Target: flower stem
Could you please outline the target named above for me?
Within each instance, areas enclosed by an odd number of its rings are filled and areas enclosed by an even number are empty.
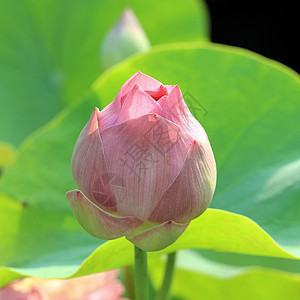
[[[135,246],[135,274],[136,294],[136,300],[148,300],[148,288],[147,267],[147,252],[146,252]]]
[[[133,277],[133,270],[132,266],[124,266],[123,269],[123,274],[124,282],[126,289],[126,293],[130,300],[135,300],[134,280]]]
[[[170,253],[168,256],[165,272],[163,282],[160,290],[158,294],[156,299],[159,300],[167,300],[169,296],[171,286],[174,273],[175,264],[176,256],[176,252],[172,252],[174,253]]]

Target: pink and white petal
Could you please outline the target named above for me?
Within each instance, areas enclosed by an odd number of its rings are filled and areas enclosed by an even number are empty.
[[[121,110],[121,108],[131,90],[133,89],[135,85],[139,86],[141,90],[154,90],[159,89],[162,84],[158,81],[151,77],[144,74],[140,72],[138,72],[135,74],[124,83],[113,102],[106,106],[100,113],[98,118],[99,120],[99,128],[100,132],[101,132],[115,124],[117,120]],[[140,102],[137,106],[141,106]],[[165,87],[169,90],[168,86]],[[157,111],[152,111],[155,112]],[[120,123],[122,122],[117,122]]]
[[[123,96],[127,94],[134,86],[134,85],[138,84],[142,90],[154,90],[158,88],[163,84],[151,77],[142,73],[139,71],[126,81],[121,88],[116,97],[116,100],[121,102],[122,104],[123,102]]]
[[[163,107],[165,102],[167,98],[167,95],[163,96],[156,102],[162,107]]]
[[[87,232],[93,236],[101,239],[108,240],[118,238],[124,236],[128,234],[139,226],[144,222],[132,216],[122,217],[117,217],[109,214],[97,206],[87,198],[78,190],[73,190],[66,193],[73,212],[76,218],[80,224]]]
[[[64,280],[48,280],[43,279],[39,285],[45,289],[46,293],[44,300],[78,300],[82,299],[87,300],[93,300],[106,299],[117,300],[122,299],[121,297],[125,290],[122,284],[117,281],[117,275],[118,273],[114,270],[110,271]]]
[[[103,299],[116,300],[130,300],[127,298],[123,298],[122,295],[124,294],[125,290],[121,283],[117,282],[113,282],[115,283],[110,283],[106,285],[101,287],[102,288],[96,291],[95,291],[86,297],[81,299],[90,300],[99,300]]]
[[[184,131],[195,139],[201,141],[207,141],[208,139],[205,131],[198,121],[195,118],[190,111],[185,102],[183,96],[179,87],[176,84],[169,93],[168,97],[165,101],[161,111],[160,115],[173,122],[180,126]]]
[[[95,108],[89,121],[80,134],[74,149],[71,164],[73,177],[79,188],[87,197],[97,205],[110,211],[116,211],[116,205],[113,193],[110,186],[112,179],[112,174],[108,174],[107,169],[105,164],[103,148],[98,126],[99,109]]]
[[[121,124],[110,128],[101,133],[104,147],[105,158],[108,172],[117,174],[124,179],[126,190],[122,197],[118,197],[114,187],[112,188],[116,197],[118,212],[122,215],[133,215],[143,220],[147,220],[151,213],[154,209],[165,192],[175,179],[180,171],[188,150],[192,142],[192,138],[186,134],[175,124],[155,114],[150,114],[136,119],[132,119]]]
[[[143,115],[151,113],[155,113],[159,114],[161,110],[161,106],[149,95],[144,91],[136,84],[124,97],[124,101],[118,117],[114,124],[117,125],[131,119],[140,117]]]
[[[72,170],[72,174],[75,181],[80,189],[90,198],[92,194],[91,189],[92,191],[91,182],[95,181],[94,177],[99,175],[103,166],[105,166],[104,162],[103,153],[101,156],[102,148],[102,144],[100,134],[98,128],[98,118],[99,112],[98,108],[95,108],[88,122],[81,132],[78,138],[73,151],[71,166]]]
[[[174,243],[185,230],[190,223],[177,223],[170,220],[160,225],[151,228],[139,234],[135,235],[134,234],[125,236],[127,239],[141,249],[148,252],[153,251],[158,251],[163,249]]]
[[[211,148],[208,142],[203,143],[194,141],[188,152],[181,170],[178,176],[173,183],[165,193],[153,211],[149,218],[149,221],[154,222],[164,222],[171,219],[177,222],[188,222],[202,214],[208,207],[212,199],[216,184],[216,166],[214,156]]]
[[[114,125],[118,117],[121,110],[121,102],[115,100],[109,104],[103,109],[100,112],[98,116],[98,121],[99,131],[101,132],[110,127]]]
[[[0,300],[23,300],[28,300],[28,294],[29,292],[18,289],[18,282],[20,282],[20,280],[18,280],[7,285],[0,289]]]

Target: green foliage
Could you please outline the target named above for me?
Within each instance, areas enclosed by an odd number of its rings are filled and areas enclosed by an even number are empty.
[[[133,258],[133,246],[123,238],[108,242],[95,249],[104,242],[91,237],[82,229],[73,216],[64,194],[75,186],[71,176],[70,161],[76,139],[95,106],[102,108],[112,100],[125,80],[138,70],[156,78],[166,84],[178,84],[186,95],[186,101],[208,133],[216,157],[218,168],[218,181],[216,194],[211,206],[242,214],[237,214],[215,209],[209,210],[202,216],[194,221],[178,241],[163,251],[151,254],[153,258],[170,251],[187,248],[202,248],[219,251],[252,255],[256,265],[300,273],[299,263],[294,268],[285,262],[300,256],[300,237],[298,233],[300,228],[299,179],[299,162],[298,158],[300,138],[297,128],[297,113],[300,107],[300,85],[298,76],[286,67],[246,51],[230,47],[194,43],[174,46],[157,47],[150,53],[136,56],[104,73],[92,87],[90,94],[76,106],[65,110],[49,124],[31,136],[23,146],[16,161],[5,173],[0,182],[0,212],[1,240],[0,249],[1,265],[6,266],[0,269],[0,284],[3,285],[13,279],[27,275],[46,277],[60,277],[77,276],[119,267],[131,263]],[[255,284],[267,273],[266,286],[276,285],[273,291],[283,292],[290,286],[296,288],[296,276],[286,273],[261,270],[257,273],[241,273],[229,280],[233,289],[249,281]],[[179,271],[177,281],[183,277],[190,278],[199,270]],[[205,285],[211,277],[199,274],[194,278]],[[222,292],[225,288],[224,280],[214,279]],[[241,265],[247,266],[248,256],[240,257]],[[262,256],[270,256],[269,265],[257,257]],[[210,261],[218,261],[217,256],[210,256]],[[248,218],[256,221],[261,227]],[[277,284],[282,279],[283,284]]]
[[[78,101],[86,91],[90,85],[102,72],[99,59],[99,49],[104,36],[117,20],[125,7],[132,7],[144,27],[152,45],[182,41],[208,40],[208,16],[206,8],[202,1],[188,0],[183,3],[179,0],[147,0],[143,1],[133,0],[91,0],[87,1],[63,0],[0,0],[0,99],[1,103],[0,116],[0,141],[5,141],[17,146],[33,131],[50,120],[64,107]]]
[[[300,290],[299,285],[300,275],[256,267],[241,270],[225,264],[212,262],[208,260],[204,261],[202,257],[194,254],[190,249],[189,251],[180,252],[177,262],[179,267],[176,270],[172,289],[173,295],[172,300],[190,300],[199,299],[204,296],[210,299],[223,300],[231,299],[235,300],[242,299],[252,300],[253,299],[276,300],[282,300],[283,298],[292,299],[299,299],[300,295]],[[151,262],[151,273],[154,285],[158,288],[161,282],[165,262],[159,260],[155,260]]]

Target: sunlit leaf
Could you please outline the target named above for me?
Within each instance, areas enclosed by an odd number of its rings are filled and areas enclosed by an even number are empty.
[[[15,160],[16,155],[16,151],[14,147],[11,144],[0,142],[0,169],[8,166]]]
[[[102,107],[110,102],[126,79],[138,70],[150,75],[167,84],[178,84],[184,93],[188,104],[205,128],[211,141],[218,165],[218,186],[212,206],[241,213],[248,217],[217,210],[210,210],[193,222],[179,240],[165,251],[191,247],[211,249],[219,251],[287,258],[299,257],[300,239],[298,232],[300,226],[299,209],[299,185],[295,180],[300,174],[296,172],[300,137],[297,128],[300,90],[299,77],[288,68],[249,52],[225,46],[186,44],[174,48],[160,47],[148,54],[140,55],[121,64],[103,75],[93,87],[91,94],[76,107],[65,111],[48,125],[29,139],[23,147],[17,161],[6,172],[0,182],[0,192],[4,194],[0,214],[6,214],[9,209],[9,216],[0,219],[2,244],[0,250],[1,263],[6,266],[14,266],[19,273],[47,277],[60,277],[84,274],[122,266],[132,262],[132,246],[124,239],[104,243],[78,268],[80,264],[102,241],[90,237],[79,225],[72,214],[64,193],[76,186],[70,172],[70,159],[77,136],[89,117],[95,105]],[[247,217],[254,219],[260,227]],[[11,226],[5,226],[9,220]]]
[[[177,261],[178,267],[175,272],[172,288],[172,300],[189,300],[200,299],[203,294],[208,298],[216,300],[224,300],[231,299],[235,300],[244,299],[249,299],[280,300],[284,298],[291,299],[298,299],[300,296],[299,282],[300,278],[300,274],[290,274],[290,273],[257,267],[250,268],[246,270],[239,270],[230,266],[221,263],[217,264],[200,260],[189,252],[182,251],[178,253]],[[151,261],[151,275],[154,285],[158,288],[161,283],[164,265],[160,260]]]

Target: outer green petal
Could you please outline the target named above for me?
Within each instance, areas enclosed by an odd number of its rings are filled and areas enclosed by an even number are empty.
[[[189,224],[190,223],[177,223],[171,220],[147,230],[139,234],[135,235],[134,234],[130,235],[130,234],[126,236],[127,239],[141,249],[145,251],[158,251],[163,249],[175,242],[181,234],[182,234]]]
[[[143,222],[135,217],[131,216],[123,217],[116,217],[109,214],[97,206],[87,198],[78,190],[73,190],[66,193],[73,212],[78,221],[81,225],[87,232],[93,236],[101,239],[108,240],[118,238],[128,234],[133,230],[142,224]]]

